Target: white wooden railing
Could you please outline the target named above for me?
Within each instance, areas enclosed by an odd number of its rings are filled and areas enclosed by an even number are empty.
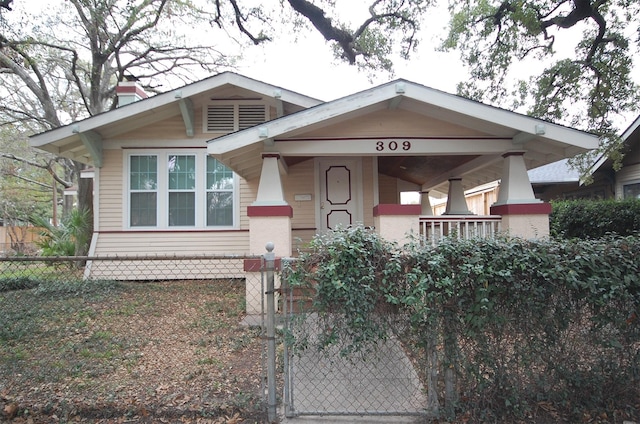
[[[435,246],[446,237],[455,237],[461,239],[467,239],[476,237],[483,238],[491,238],[496,236],[501,230],[501,215],[495,215],[481,216],[475,215],[441,215],[437,216],[420,216],[420,232],[422,240],[426,243],[430,243]]]

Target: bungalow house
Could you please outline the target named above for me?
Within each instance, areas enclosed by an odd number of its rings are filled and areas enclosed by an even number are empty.
[[[448,193],[447,213],[451,218],[470,219],[463,190],[498,179],[503,181],[498,199],[491,207],[491,217],[473,217],[474,221],[497,220],[503,230],[517,236],[530,237],[547,235],[550,206],[535,198],[526,170],[595,148],[599,140],[590,134],[472,101],[401,79],[327,103],[233,73],[226,72],[172,91],[147,98],[132,82],[120,83],[120,108],[31,137],[31,146],[82,162],[94,168],[94,232],[89,255],[186,254],[263,254],[268,241],[274,242],[276,256],[287,257],[316,234],[338,226],[360,223],[376,230],[384,237],[402,242],[408,232],[427,234],[437,226],[432,220],[427,193],[432,190]],[[400,191],[417,190],[424,194],[422,205],[399,205]]]

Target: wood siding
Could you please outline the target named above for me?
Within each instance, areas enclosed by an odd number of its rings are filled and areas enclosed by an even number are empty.
[[[119,255],[123,256],[130,255],[162,255],[166,254],[187,255],[245,255],[249,250],[249,230],[211,231],[125,231],[102,233],[98,233],[95,256],[105,255],[110,256]]]
[[[345,122],[339,123],[300,135],[306,137],[385,137],[427,137],[450,136],[480,136],[484,133],[443,121],[430,118],[423,115],[405,110],[382,110]]]
[[[98,182],[99,186],[98,193],[99,197],[98,202],[98,231],[121,231],[124,227],[123,202],[126,195],[123,191],[125,188],[123,171],[123,150],[103,150],[103,167],[99,169],[99,175]]]

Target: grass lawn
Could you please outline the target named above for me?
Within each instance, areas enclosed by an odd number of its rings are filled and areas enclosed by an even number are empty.
[[[261,421],[261,346],[258,330],[240,326],[244,311],[244,281],[173,281],[157,283],[116,283],[112,282],[50,283],[27,289],[0,292],[0,420],[29,423],[72,422],[112,423],[136,422],[252,423]]]

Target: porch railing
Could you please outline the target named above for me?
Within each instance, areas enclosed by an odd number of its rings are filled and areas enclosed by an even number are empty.
[[[481,216],[473,215],[442,215],[438,216],[420,216],[420,232],[422,240],[426,243],[430,243],[435,246],[446,237],[455,237],[461,239],[467,239],[476,237],[485,238],[491,238],[496,236],[501,230],[501,215],[495,215]]]

